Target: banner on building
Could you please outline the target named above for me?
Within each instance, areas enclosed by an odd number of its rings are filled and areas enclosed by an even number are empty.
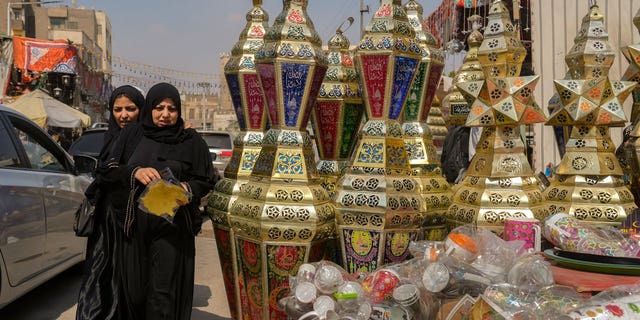
[[[10,37],[2,37],[0,40],[0,83],[2,90],[2,97],[6,96],[10,77],[12,62],[13,64],[13,43]]]
[[[64,40],[60,40],[52,41],[13,36],[14,56],[14,64],[17,68],[34,72],[54,72],[70,74],[75,74],[78,61],[77,52],[77,48]]]

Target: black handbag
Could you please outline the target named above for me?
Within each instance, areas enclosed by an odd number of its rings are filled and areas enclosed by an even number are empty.
[[[86,237],[90,236],[93,232],[94,228],[95,212],[95,205],[91,203],[91,201],[85,197],[80,206],[77,210],[75,214],[75,218],[73,228],[76,236],[81,237]]]

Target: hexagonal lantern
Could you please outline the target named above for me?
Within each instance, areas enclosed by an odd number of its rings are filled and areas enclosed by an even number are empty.
[[[362,120],[364,110],[358,82],[359,78],[349,48],[350,44],[348,39],[342,34],[342,30],[338,29],[335,34],[328,42],[328,68],[317,99],[311,118],[318,148],[319,159],[317,168],[323,185],[328,193],[333,198],[338,180],[342,175],[348,164],[348,161],[356,141],[356,134]]]
[[[435,38],[423,28],[421,23],[423,7],[414,0],[410,0],[404,5],[409,22],[415,31],[417,40],[422,50],[422,57],[415,77],[409,90],[409,94],[405,102],[402,125],[405,144],[411,168],[413,173],[417,179],[423,199],[422,213],[425,217],[423,224],[424,237],[429,240],[443,240],[446,233],[445,218],[444,216],[451,202],[451,189],[442,173],[439,157],[432,139],[431,131],[426,122],[428,118],[432,102],[435,97],[444,65],[444,57],[442,51],[437,49]]]
[[[305,129],[327,68],[326,58],[321,49],[321,41],[307,13],[308,0],[283,0],[283,10],[266,33],[264,46],[256,53],[256,66],[265,95],[271,126],[264,137],[261,151],[257,159],[248,182],[242,187],[240,196],[232,205],[229,219],[233,230],[238,254],[237,261],[241,317],[245,319],[263,319],[284,318],[286,314],[278,307],[278,300],[289,294],[289,276],[295,275],[300,264],[323,259],[325,242],[334,234],[334,207],[318,178],[311,139]]]
[[[254,55],[264,44],[263,39],[268,21],[268,14],[261,8],[262,0],[253,0],[253,7],[247,14],[247,24],[233,48],[231,56],[224,69],[225,75],[240,128],[240,132],[235,138],[232,156],[222,178],[216,185],[213,193],[209,199],[207,207],[207,212],[211,218],[229,307],[233,319],[238,319],[240,302],[239,302],[236,259],[238,255],[236,250],[233,231],[229,223],[229,211],[234,202],[238,199],[242,186],[247,183],[253,167],[262,147],[262,140],[267,124],[267,116],[263,91],[255,66]]]
[[[423,218],[421,211],[422,204],[419,183],[415,177],[410,176],[410,167],[399,120],[402,115],[404,104],[421,58],[421,50],[400,0],[382,0],[379,8],[374,14],[356,51],[356,62],[362,85],[367,121],[359,132],[358,141],[345,174],[339,181],[334,200],[336,204],[336,218],[343,256],[344,267],[351,273],[371,271],[386,263],[402,261],[409,257],[408,244],[420,237]]]

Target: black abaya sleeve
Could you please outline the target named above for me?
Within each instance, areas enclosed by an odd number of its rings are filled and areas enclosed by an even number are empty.
[[[192,136],[191,151],[191,172],[189,172],[190,178],[186,181],[190,186],[192,194],[192,203],[199,204],[202,197],[208,194],[213,188],[216,178],[216,171],[213,167],[211,157],[206,142],[202,139],[200,135],[194,132]]]

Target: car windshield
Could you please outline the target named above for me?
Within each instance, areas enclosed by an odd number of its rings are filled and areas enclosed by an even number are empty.
[[[94,155],[98,155],[100,152],[103,144],[104,136],[104,132],[95,132],[97,133],[86,134],[81,136],[69,149],[69,153],[73,155],[83,154]]]
[[[219,148],[224,149],[232,149],[232,142],[230,136],[226,134],[203,134],[202,136],[203,138],[206,142],[209,147]]]

